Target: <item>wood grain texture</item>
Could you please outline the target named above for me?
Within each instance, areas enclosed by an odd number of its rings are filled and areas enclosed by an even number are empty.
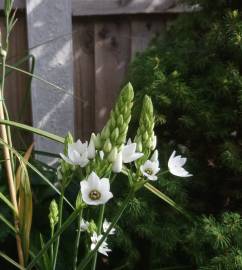
[[[165,31],[165,25],[166,25],[165,21],[164,16],[159,16],[161,17],[154,18],[146,17],[133,19],[131,23],[131,54],[132,58],[134,58],[137,52],[142,52],[147,48],[149,44],[152,39],[160,34]]]
[[[94,23],[84,22],[82,20],[74,19],[73,22],[73,39],[74,61],[74,84],[75,114],[75,133],[76,137],[81,139],[86,140],[90,137],[91,132],[95,130],[95,118],[94,114],[95,108],[95,87],[94,64]]]
[[[106,123],[110,112],[118,95],[122,83],[125,76],[130,58],[130,24],[125,20],[117,21],[115,23],[111,21],[107,22],[99,22],[95,23],[95,127],[96,131],[100,131]]]
[[[29,77],[19,72],[14,71],[6,78],[5,97],[11,120],[18,121],[30,125],[32,124],[32,118],[31,109],[30,94],[28,90],[30,79]],[[27,41],[26,20],[24,14],[18,14],[18,21],[15,26],[10,36],[10,43],[9,52],[7,60],[7,64],[13,64],[15,63],[28,54],[27,45]],[[29,146],[32,142],[32,134],[22,131],[16,129],[14,132],[14,142],[16,147],[22,147]],[[1,16],[0,21],[0,26],[4,33],[4,20]],[[20,66],[21,69],[28,70],[28,62]]]
[[[178,0],[148,0],[150,1],[144,0],[72,0],[72,12],[74,16],[106,15],[127,14],[138,14],[144,13],[142,14],[153,13],[162,13],[166,12],[170,8],[175,6]]]

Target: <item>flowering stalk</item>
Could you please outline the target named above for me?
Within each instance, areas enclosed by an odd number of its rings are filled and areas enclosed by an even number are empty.
[[[127,206],[129,202],[132,198],[134,195],[135,191],[133,187],[131,187],[130,191],[127,196],[125,200],[123,202],[119,210],[113,219],[112,223],[111,224],[100,240],[96,245],[94,249],[88,253],[82,261],[78,266],[77,270],[84,270],[87,265],[90,261],[97,251],[98,249],[105,240],[108,235],[113,228],[117,223],[121,217]]]
[[[58,230],[60,230],[62,226],[63,207],[64,195],[64,188],[62,185],[61,190],[61,194],[59,204],[59,215]],[[58,254],[59,248],[60,236],[58,236],[56,242],[56,246],[55,246],[53,262],[53,268],[51,269],[55,270],[57,261]]]
[[[105,209],[105,204],[101,205],[99,213],[98,226],[97,235],[100,235],[101,233],[103,220]],[[96,269],[96,265],[98,253],[96,252],[93,258],[91,269],[91,270],[95,270]]]
[[[80,214],[78,218],[77,232],[76,237],[75,244],[73,265],[73,270],[76,270],[77,269],[78,255],[78,251],[80,242],[81,230],[81,224],[83,213],[83,208],[82,206]]]
[[[20,236],[18,233],[19,229],[18,216],[18,209],[16,193],[16,189],[14,181],[13,160],[12,155],[7,147],[8,146],[3,146],[3,151],[8,182],[9,189],[11,200],[13,204],[15,209],[14,218],[15,228],[17,232],[16,237],[17,248],[19,261],[20,265],[24,267],[24,258],[21,240]],[[6,17],[6,33],[5,48],[2,47],[1,41],[1,35],[0,38],[0,53],[2,68],[2,78],[0,86],[0,120],[5,120],[5,113],[8,119],[8,115],[4,100],[5,75],[6,67],[6,60],[8,45],[8,37],[10,32],[9,25],[9,19],[12,3],[7,1],[5,4],[5,10],[4,10]],[[0,127],[3,141],[7,144],[11,146],[11,135],[8,131],[5,125],[1,125]]]

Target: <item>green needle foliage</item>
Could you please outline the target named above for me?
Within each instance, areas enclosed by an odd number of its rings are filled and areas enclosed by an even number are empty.
[[[131,65],[127,80],[131,82],[136,92],[134,110],[137,117],[133,123],[134,133],[137,128],[137,124],[141,101],[145,95],[149,95],[153,101],[156,120],[155,129],[158,140],[158,147],[167,158],[173,149],[188,157],[188,170],[195,176],[188,180],[182,179],[174,180],[165,176],[159,180],[160,189],[192,212],[196,216],[194,224],[189,224],[164,208],[157,205],[152,199],[145,202],[137,200],[133,206],[139,209],[142,204],[142,211],[138,211],[141,222],[133,222],[138,225],[130,229],[132,237],[139,243],[136,250],[136,260],[141,261],[140,265],[144,265],[144,261],[150,260],[149,265],[144,269],[158,269],[168,267],[184,267],[183,269],[229,270],[242,269],[241,262],[242,248],[240,242],[241,227],[230,231],[234,222],[241,222],[240,216],[242,200],[241,184],[242,160],[242,72],[242,5],[241,1],[214,0],[185,1],[196,7],[196,12],[180,15],[169,27],[166,33],[154,40],[147,50],[137,56]],[[145,245],[152,248],[150,253],[139,247]],[[161,168],[166,169],[166,160],[161,160]],[[131,211],[130,216],[136,217],[136,211]],[[152,217],[155,222],[149,223]],[[129,229],[132,222],[128,221]],[[157,221],[158,227],[153,228]],[[156,248],[160,244],[161,249]]]

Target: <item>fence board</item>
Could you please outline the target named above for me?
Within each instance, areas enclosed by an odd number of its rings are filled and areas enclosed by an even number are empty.
[[[95,84],[95,125],[96,131],[100,131],[107,119],[110,111],[118,94],[120,87],[125,75],[130,58],[130,24],[124,20],[115,23],[111,22],[99,22],[95,23]]]
[[[32,121],[31,110],[30,93],[28,92],[29,82],[30,78],[23,74],[19,72],[13,71],[7,78],[6,80],[5,97],[11,120],[20,121],[26,124],[31,125]],[[26,22],[24,14],[18,14],[18,21],[14,28],[12,33],[10,36],[10,43],[9,52],[7,60],[7,63],[13,64],[15,63],[27,54],[27,43]],[[32,142],[33,139],[31,134],[20,130],[16,129],[14,138],[14,143],[16,147],[24,147]],[[2,16],[0,19],[0,27],[4,33],[4,19]],[[20,68],[28,70],[28,64],[24,63]]]
[[[139,18],[132,20],[131,25],[131,51],[132,59],[136,54],[138,52],[142,52],[148,46],[150,42],[153,38],[161,33],[165,28],[165,20],[163,15],[162,17],[151,20],[152,19],[145,18],[141,19]]]
[[[75,134],[77,138],[81,138],[85,140],[89,137],[91,133],[95,128],[94,108],[95,98],[95,88],[94,65],[94,24],[89,22],[83,22],[80,20],[73,20],[73,35],[74,57],[74,66],[75,70],[74,77],[74,83],[75,89],[74,93],[75,97]]]
[[[176,5],[177,1],[175,0],[149,0],[151,1],[143,0],[72,0],[72,12],[74,16],[99,15],[115,15],[120,14],[155,13],[161,13],[166,11],[170,8]]]

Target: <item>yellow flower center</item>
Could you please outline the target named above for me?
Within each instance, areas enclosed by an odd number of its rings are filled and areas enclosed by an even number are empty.
[[[89,198],[93,200],[98,200],[99,198],[100,200],[101,194],[100,192],[96,190],[92,190],[89,194]]]
[[[153,173],[153,172],[150,168],[146,168],[148,169],[145,169],[145,171],[148,175],[152,175]]]

